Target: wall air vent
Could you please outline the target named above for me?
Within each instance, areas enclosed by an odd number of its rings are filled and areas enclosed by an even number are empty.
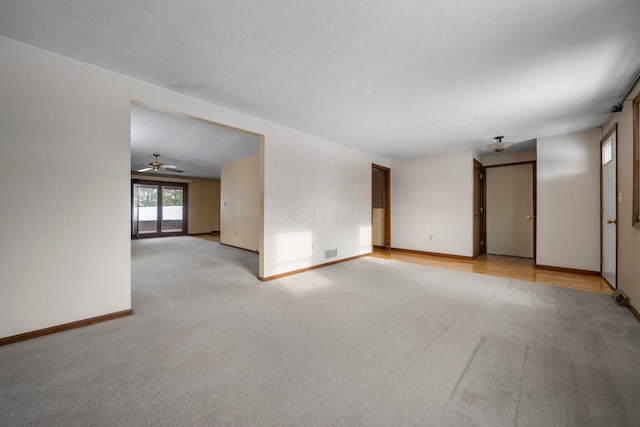
[[[629,298],[624,292],[620,290],[616,290],[611,296],[611,297],[616,304],[620,306],[625,306],[625,307],[629,305]]]
[[[331,250],[326,250],[325,253],[325,259],[328,259],[337,257],[337,249],[333,249]]]

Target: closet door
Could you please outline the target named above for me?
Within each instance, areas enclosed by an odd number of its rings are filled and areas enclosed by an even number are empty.
[[[534,258],[534,225],[535,221],[533,187],[533,163],[526,163],[486,168],[486,228],[487,250],[488,254],[513,256],[527,258]]]

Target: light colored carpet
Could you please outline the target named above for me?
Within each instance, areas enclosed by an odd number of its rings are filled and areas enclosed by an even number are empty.
[[[609,426],[640,425],[640,324],[626,309],[618,307],[605,295],[368,257],[265,283],[256,280],[258,258],[253,254],[192,237],[179,237],[133,241],[133,316],[11,345],[0,348],[0,425],[95,426],[134,425],[165,426],[278,426],[331,425],[340,426],[457,425],[514,426],[588,425]]]

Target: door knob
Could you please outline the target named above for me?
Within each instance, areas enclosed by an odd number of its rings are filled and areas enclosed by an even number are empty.
[[[617,224],[617,220],[615,219],[611,220],[607,220],[607,224]]]
[[[531,215],[527,215],[525,218],[528,220],[531,220],[532,218],[532,216]]]

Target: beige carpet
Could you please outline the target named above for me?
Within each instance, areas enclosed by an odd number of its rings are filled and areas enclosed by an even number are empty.
[[[368,257],[265,283],[257,281],[257,255],[189,236],[133,241],[133,316],[0,348],[0,425],[94,426],[135,425],[164,426],[365,426],[432,425],[627,426],[640,425],[640,325],[626,309],[618,307],[605,295]]]

